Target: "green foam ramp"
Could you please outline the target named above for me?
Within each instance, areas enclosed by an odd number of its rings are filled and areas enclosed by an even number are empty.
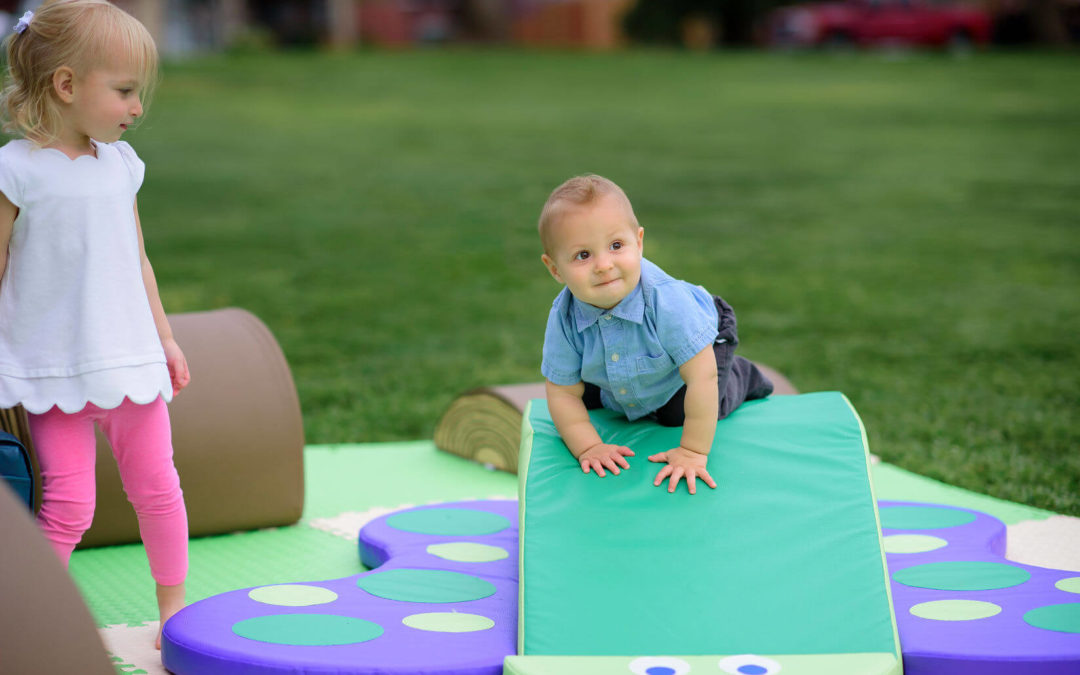
[[[624,674],[635,656],[656,655],[708,656],[715,667],[727,655],[761,655],[779,663],[798,656],[844,673],[900,673],[901,665],[863,425],[848,400],[840,393],[826,392],[748,402],[719,424],[707,467],[719,486],[713,491],[699,481],[697,495],[690,495],[683,484],[674,495],[651,483],[662,465],[647,462],[648,455],[678,446],[682,428],[665,428],[648,421],[630,422],[607,410],[589,413],[603,440],[635,449],[630,470],[603,478],[583,473],[560,439],[543,400],[532,400],[524,418],[519,474],[521,560],[518,655],[507,660],[506,673],[574,672],[574,660],[550,657],[592,657],[594,672],[606,662]]]

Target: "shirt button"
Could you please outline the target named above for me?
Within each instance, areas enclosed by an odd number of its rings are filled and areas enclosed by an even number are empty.
[[[630,408],[634,408],[635,406],[635,404],[633,403],[629,403],[628,406]]]
[[[612,319],[612,315],[610,314],[606,315],[604,317],[605,320],[610,320]]]
[[[627,391],[625,388],[621,388],[619,391],[619,392],[620,395],[624,395],[628,392]]]
[[[619,359],[619,355],[618,353],[614,353],[611,356],[611,360],[616,363]]]

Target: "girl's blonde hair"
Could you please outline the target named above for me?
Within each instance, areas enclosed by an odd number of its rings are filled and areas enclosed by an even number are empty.
[[[138,75],[145,109],[157,80],[158,56],[154,39],[137,19],[106,0],[54,0],[43,3],[21,34],[13,32],[7,39],[7,70],[0,105],[4,131],[30,140],[39,145],[47,145],[58,138],[61,122],[59,102],[54,93],[53,75],[60,68],[67,65],[79,78],[96,68],[118,64],[132,67]]]
[[[614,195],[625,207],[631,224],[636,228],[638,223],[631,204],[624,191],[615,183],[609,179],[595,174],[586,174],[571,178],[553,190],[543,207],[538,225],[539,234],[546,253],[551,254],[550,228],[562,216],[566,206],[586,206],[607,195]]]

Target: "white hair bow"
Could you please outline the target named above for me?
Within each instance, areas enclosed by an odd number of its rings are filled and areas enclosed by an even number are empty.
[[[18,20],[13,29],[16,33],[21,34],[24,32],[29,25],[34,15],[32,11],[26,11],[22,17]]]

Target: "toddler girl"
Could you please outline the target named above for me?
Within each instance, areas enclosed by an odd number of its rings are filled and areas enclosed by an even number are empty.
[[[145,165],[119,136],[143,114],[142,98],[157,78],[157,52],[152,38],[139,21],[104,0],[62,0],[45,3],[36,14],[26,12],[7,41],[8,72],[0,101],[7,132],[19,137],[0,148],[0,407],[25,406],[44,484],[38,523],[64,565],[92,520],[95,498],[95,423],[99,424],[113,447],[126,494],[135,509],[153,577],[162,624],[183,606],[187,562],[187,515],[172,455],[171,432],[166,403],[190,381],[185,357],[173,338],[144,248],[136,201]]]

